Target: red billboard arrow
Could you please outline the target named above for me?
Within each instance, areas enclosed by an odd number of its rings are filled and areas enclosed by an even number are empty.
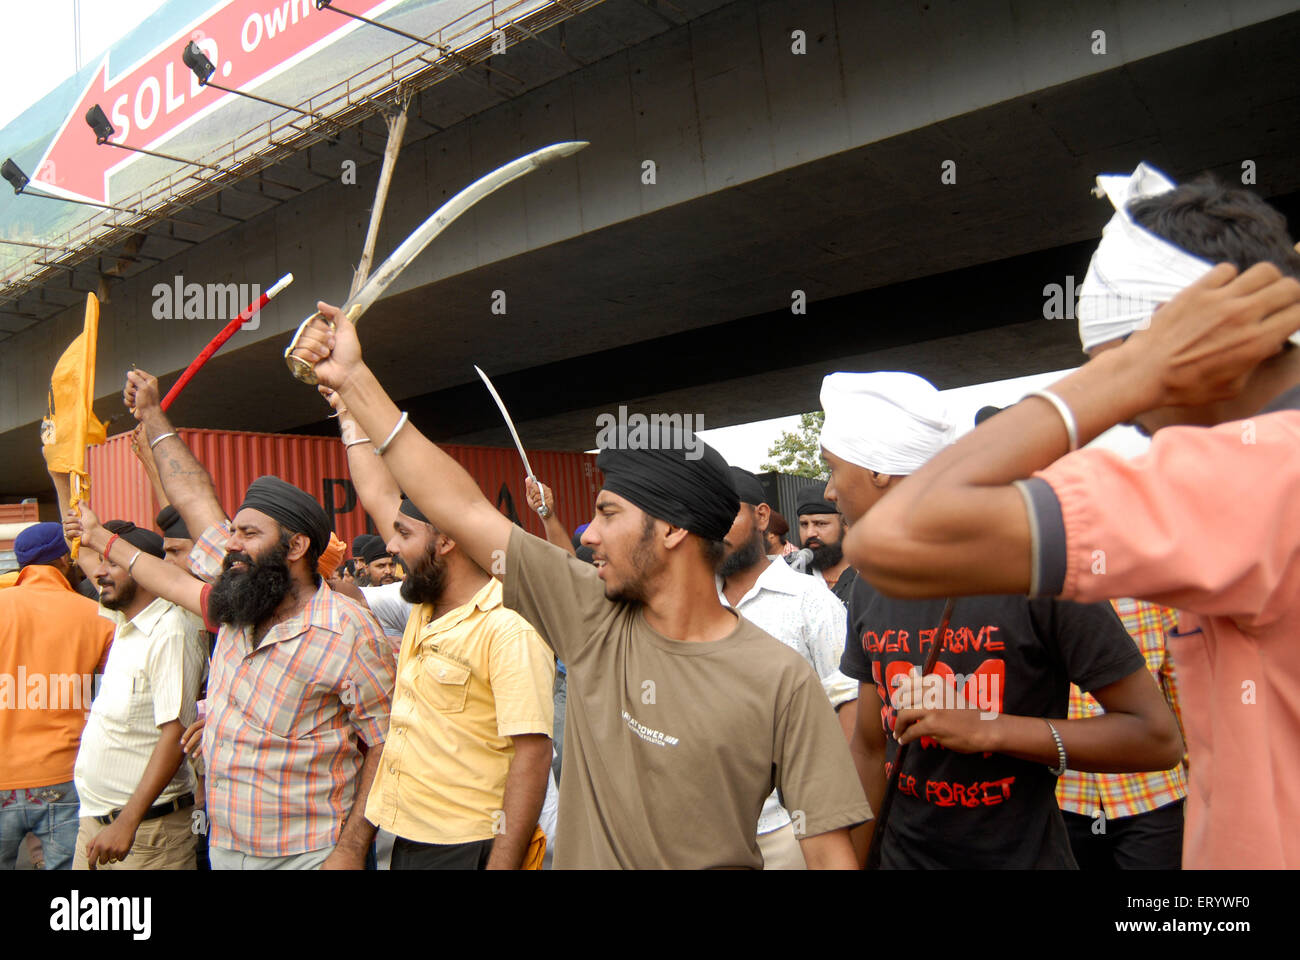
[[[181,51],[192,38],[217,67],[213,81],[234,89],[254,88],[259,81],[281,71],[359,26],[358,22],[328,10],[317,10],[313,0],[224,0],[116,77],[111,75],[107,54],[39,162],[33,181],[52,192],[106,204],[109,200],[108,176],[117,168],[138,160],[139,155],[98,145],[83,117],[93,104],[100,104],[117,131],[111,142],[152,149],[229,100],[230,94],[201,86],[181,61]],[[371,16],[405,0],[353,0],[348,9]],[[315,79],[310,90],[321,90],[329,81]]]

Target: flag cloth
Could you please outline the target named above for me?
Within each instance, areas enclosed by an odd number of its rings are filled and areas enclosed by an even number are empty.
[[[69,473],[71,492],[70,509],[89,496],[89,477],[85,470],[86,446],[104,444],[107,430],[93,412],[94,387],[99,308],[98,299],[88,293],[83,331],[73,341],[56,364],[51,380],[48,403],[49,411],[41,426],[42,451],[51,473]],[[73,544],[73,556],[75,560],[77,546]]]

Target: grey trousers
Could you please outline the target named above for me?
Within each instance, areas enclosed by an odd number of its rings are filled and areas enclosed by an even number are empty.
[[[210,845],[209,852],[212,870],[295,870],[318,869],[333,851],[333,847],[282,857],[258,857]]]

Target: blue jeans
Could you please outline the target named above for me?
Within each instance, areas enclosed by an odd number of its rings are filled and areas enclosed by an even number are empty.
[[[14,870],[20,845],[29,832],[35,834],[41,841],[47,870],[71,869],[79,825],[79,799],[73,781],[49,786],[0,791],[0,870]]]

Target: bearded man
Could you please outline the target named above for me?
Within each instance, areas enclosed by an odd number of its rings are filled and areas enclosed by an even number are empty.
[[[462,467],[411,426],[363,363],[354,325],[335,308],[321,302],[321,317],[304,327],[294,354],[312,364],[320,384],[337,391],[391,474],[428,519],[483,568],[503,578],[503,602],[529,621],[567,666],[574,695],[566,719],[567,750],[555,866],[561,868],[762,867],[755,826],[764,801],[776,786],[790,809],[802,811],[800,847],[809,867],[855,867],[849,830],[871,817],[844,739],[814,672],[801,657],[720,604],[714,575],[739,504],[725,461],[703,441],[669,449],[604,449],[597,462],[605,480],[581,543],[592,548],[597,565],[586,564],[554,545],[526,533],[496,509]]]
[[[801,546],[810,550],[813,556],[808,572],[823,579],[826,585],[843,604],[847,605],[853,582],[858,574],[843,555],[843,538],[847,528],[844,518],[835,506],[824,498],[821,485],[798,491],[796,508]]]
[[[725,539],[727,548],[717,575],[720,601],[802,656],[817,673],[830,704],[839,715],[846,739],[853,733],[858,684],[837,669],[846,636],[846,608],[819,579],[802,575],[783,562],[774,561],[766,555],[765,537],[771,512],[760,481],[751,472],[731,466],[732,478],[741,506]],[[774,791],[765,803],[758,822],[758,842],[765,869],[806,869],[795,822]]]
[[[386,631],[400,637],[394,708],[384,757],[366,808],[366,817],[393,838],[391,869],[500,869],[539,868],[545,851],[545,834],[537,825],[547,793],[552,758],[554,658],[549,647],[527,621],[502,605],[502,586],[402,494],[390,473],[359,436],[353,417],[336,393],[321,389],[337,413],[352,479],[363,507],[378,527],[393,532],[388,542],[377,543],[384,557],[398,556],[408,572],[404,580],[362,588],[362,595]]]
[[[200,618],[136,583],[129,568],[101,558],[93,573],[102,615],[115,624],[114,640],[106,663],[101,689],[95,698],[81,738],[74,775],[80,802],[80,822],[73,867],[77,869],[196,869],[192,815],[195,803],[195,780],[180,747],[181,733],[196,717],[195,704],[207,656],[207,647]],[[129,556],[166,557],[163,537],[128,522],[110,520],[105,529],[135,550],[123,550]]]
[[[366,566],[366,586],[381,586],[397,582],[398,580],[396,563],[383,538],[374,535],[362,548],[361,558]]]
[[[318,558],[329,542],[329,525],[323,509],[310,495],[278,478],[264,475],[252,483],[228,527],[209,475],[172,429],[159,405],[156,379],[133,369],[123,397],[146,427],[169,501],[178,509],[190,530],[203,529],[190,558],[192,568],[215,581],[207,584],[148,554],[133,558],[120,542],[109,547],[109,536],[88,509],[66,515],[66,529],[116,564],[132,562],[135,581],[154,593],[204,616],[217,638],[208,686],[203,748],[207,777],[210,857],[214,869],[361,869],[375,832],[362,814],[387,729],[395,665],[391,646],[371,615],[357,603],[330,590],[317,573]]]

